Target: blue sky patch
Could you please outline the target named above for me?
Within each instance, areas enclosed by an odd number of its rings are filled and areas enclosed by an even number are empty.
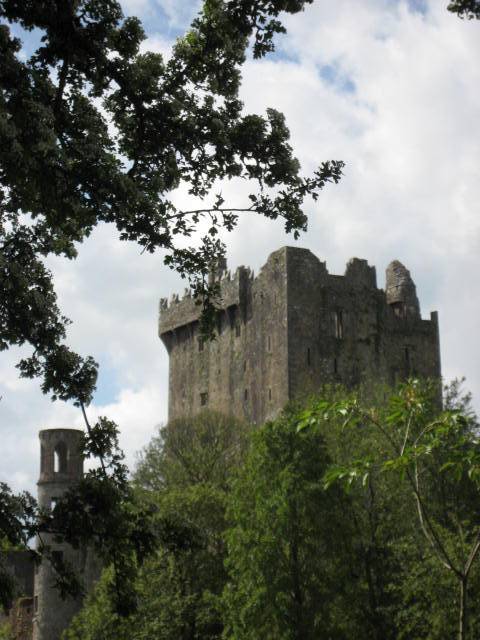
[[[334,88],[340,93],[351,94],[356,92],[356,86],[353,80],[341,72],[337,64],[327,64],[319,66],[319,73],[321,77],[326,83]]]
[[[107,405],[115,402],[122,388],[122,385],[119,379],[117,368],[113,367],[106,361],[100,360],[99,365],[99,374],[97,382],[97,389],[94,395],[94,401],[96,405]]]

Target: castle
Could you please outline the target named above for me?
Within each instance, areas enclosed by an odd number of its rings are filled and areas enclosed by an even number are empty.
[[[313,392],[326,383],[337,382],[351,387],[361,382],[380,381],[393,384],[411,375],[439,379],[441,375],[438,318],[434,311],[428,320],[422,319],[415,286],[407,269],[396,260],[387,267],[385,291],[377,288],[375,268],[356,258],[350,261],[343,276],[330,274],[323,263],[307,249],[285,247],[271,254],[256,278],[249,268],[239,267],[233,276],[222,266],[215,275],[220,285],[219,312],[215,341],[205,341],[200,330],[200,307],[187,291],[182,299],[175,295],[169,304],[164,298],[160,302],[159,334],[169,353],[169,419],[193,414],[207,407],[238,416],[258,425],[275,416],[289,400]],[[62,600],[53,586],[54,570],[47,559],[36,568],[26,552],[13,555],[9,562],[25,597],[17,601],[10,615],[18,640],[31,640],[33,627],[33,640],[57,640],[81,605],[81,600]],[[83,461],[78,452],[82,432],[71,429],[48,429],[40,432],[41,457],[38,497],[40,506],[48,510],[60,496],[83,476]],[[87,590],[99,573],[93,556],[84,549],[75,550],[47,535],[44,542],[51,545],[53,559],[70,564],[83,577]]]
[[[43,559],[41,563],[36,564],[33,554],[27,551],[11,552],[7,560],[7,565],[16,580],[19,592],[23,596],[16,601],[7,618],[10,622],[15,640],[59,640],[63,631],[81,607],[83,599],[61,598],[59,591],[55,588],[56,572],[54,565],[64,565],[70,568],[80,577],[87,592],[99,577],[101,568],[93,553],[87,548],[74,549],[69,545],[56,540],[54,534],[42,533],[42,543],[50,548],[50,557]],[[83,459],[80,452],[80,448],[83,432],[75,429],[47,429],[39,432],[40,448],[40,472],[38,485],[38,503],[40,508],[47,511],[53,508],[57,500],[83,477]]]
[[[441,375],[438,320],[437,312],[432,312],[429,320],[422,319],[415,286],[407,269],[396,260],[387,267],[385,291],[377,288],[375,269],[364,260],[354,258],[348,264],[344,276],[330,274],[325,264],[307,249],[284,247],[272,253],[256,278],[250,269],[240,266],[233,276],[222,266],[216,275],[220,285],[219,313],[216,340],[207,342],[202,339],[199,320],[201,308],[187,291],[182,299],[175,295],[169,304],[164,298],[160,302],[159,334],[169,353],[169,419],[197,412],[206,407],[240,416],[252,423],[260,424],[278,413],[289,400],[313,392],[326,383],[342,383],[350,387],[362,382],[377,381],[393,384],[411,375],[439,379]]]

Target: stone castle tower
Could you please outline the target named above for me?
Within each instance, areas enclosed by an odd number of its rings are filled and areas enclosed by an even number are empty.
[[[398,261],[392,262],[387,269],[386,291],[377,288],[375,269],[364,260],[354,258],[348,264],[344,276],[330,274],[323,263],[307,249],[284,247],[271,254],[256,278],[249,268],[239,267],[233,276],[223,269],[219,275],[221,287],[221,312],[214,342],[204,342],[200,334],[199,323],[200,309],[187,291],[183,300],[175,295],[169,305],[165,298],[160,301],[159,334],[169,353],[169,419],[193,413],[207,407],[233,414],[259,424],[272,417],[291,399],[316,390],[323,384],[337,382],[352,386],[364,381],[380,381],[392,384],[410,375],[439,379],[441,374],[438,319],[437,312],[432,312],[429,320],[422,319],[415,287],[408,270]]]
[[[40,475],[38,483],[38,502],[40,507],[47,510],[53,508],[56,500],[62,496],[68,489],[78,483],[83,476],[83,459],[80,453],[80,448],[83,432],[75,429],[47,429],[39,432],[41,449],[40,464]],[[81,607],[81,599],[62,599],[58,590],[53,586],[55,581],[55,571],[50,561],[45,558],[35,570],[34,584],[33,640],[59,640],[63,631]],[[87,586],[96,578],[92,554],[85,549],[74,549],[67,544],[55,542],[53,534],[44,534],[42,538],[44,543],[50,546],[55,559],[71,566],[83,580]]]

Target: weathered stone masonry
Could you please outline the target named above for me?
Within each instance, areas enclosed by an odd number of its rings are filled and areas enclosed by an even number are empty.
[[[354,258],[348,264],[344,276],[329,274],[325,265],[307,249],[284,247],[270,255],[257,277],[248,268],[239,267],[233,276],[228,272],[221,273],[221,314],[216,341],[203,343],[199,328],[200,308],[187,292],[182,300],[175,295],[169,305],[164,298],[160,303],[159,334],[168,351],[170,359],[169,388],[169,419],[194,413],[206,407],[241,416],[255,423],[260,423],[273,416],[291,399],[318,389],[323,383],[340,382],[350,386],[369,380],[394,383],[410,375],[440,379],[441,371],[437,312],[432,312],[429,320],[422,320],[414,284],[407,269],[396,260],[387,269],[386,291],[377,288],[375,269],[364,260]]]
[[[38,483],[38,502],[40,507],[46,510],[54,508],[55,503],[63,494],[80,481],[83,476],[83,458],[81,454],[82,431],[73,429],[46,429],[39,432],[41,451],[40,477]],[[82,597],[62,599],[59,591],[55,586],[56,573],[49,560],[45,558],[38,566],[35,574],[34,587],[33,640],[60,640],[62,633],[82,606]],[[56,541],[55,536],[50,533],[44,533],[42,537],[45,544],[51,547],[52,552],[60,563],[64,563],[76,572],[88,592],[99,576],[101,568],[97,558],[88,548],[82,547],[75,549],[66,543]]]

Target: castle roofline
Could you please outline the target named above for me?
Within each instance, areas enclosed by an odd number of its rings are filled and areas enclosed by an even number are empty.
[[[47,428],[43,429],[38,432],[40,436],[41,435],[47,433],[55,433],[53,432],[62,433],[86,433],[81,429],[62,427],[58,428]]]

